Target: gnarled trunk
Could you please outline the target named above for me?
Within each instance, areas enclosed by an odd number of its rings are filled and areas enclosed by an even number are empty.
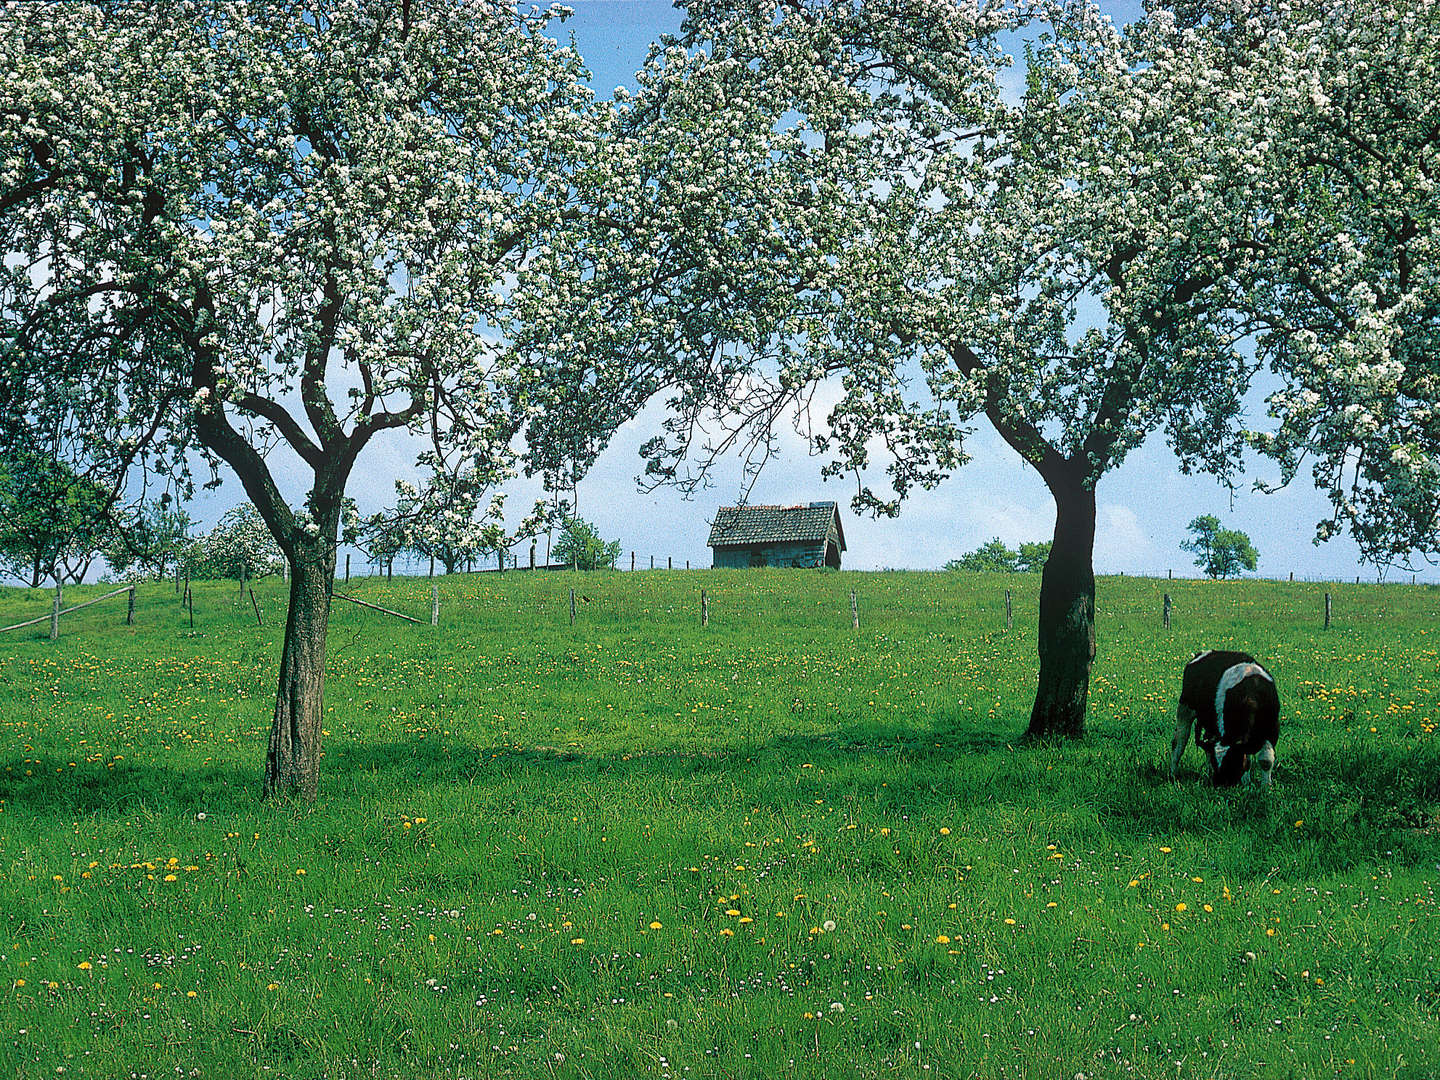
[[[1052,547],[1041,577],[1038,630],[1039,679],[1026,740],[1083,737],[1090,675],[1095,653],[1095,589],[1093,562],[1096,515],[1095,491],[1079,482],[1053,482],[1049,485],[1056,502],[1056,523]]]
[[[290,597],[274,715],[268,747],[264,794],[290,796],[312,802],[318,791],[326,639],[335,561],[335,545],[322,542],[296,549],[292,571]]]

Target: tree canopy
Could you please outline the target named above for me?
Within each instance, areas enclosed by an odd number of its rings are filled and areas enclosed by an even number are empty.
[[[1437,537],[1429,455],[1435,322],[1433,251],[1435,14],[1377,0],[1272,5],[1253,0],[1156,2],[1136,24],[1120,28],[1085,0],[957,5],[939,0],[837,4],[691,0],[681,35],[655,47],[614,136],[654,179],[612,194],[637,229],[623,261],[597,259],[584,233],[528,269],[568,283],[538,349],[580,310],[583,347],[555,350],[551,385],[591,403],[607,395],[567,375],[564,353],[622,352],[645,393],[673,386],[664,435],[646,445],[649,478],[696,487],[719,455],[740,449],[756,467],[775,450],[774,426],[790,414],[834,474],[854,477],[857,507],[893,514],[910,490],[934,485],[967,460],[967,436],[984,421],[1040,476],[1056,501],[1056,527],[1040,595],[1040,677],[1029,734],[1081,734],[1094,648],[1095,489],[1148,437],[1163,435],[1184,470],[1206,470],[1235,485],[1252,445],[1276,455],[1284,480],[1310,455],[1337,509],[1321,535],[1347,525],[1372,558]],[[1281,380],[1268,427],[1246,407],[1260,369]],[[839,384],[839,401],[822,417],[809,408],[821,383]],[[1011,92],[1009,47],[1024,42],[1023,91]],[[1399,510],[1402,522],[1386,525],[1381,507]]]
[[[0,15],[0,240],[7,253],[0,282],[0,439],[44,439],[113,489],[159,474],[186,482],[192,452],[232,469],[294,571],[267,771],[266,790],[314,797],[318,771],[325,632],[346,484],[365,446],[380,432],[405,428],[425,437],[435,458],[500,480],[516,466],[518,428],[540,415],[524,388],[535,373],[504,346],[527,283],[516,275],[587,212],[579,192],[608,186],[603,175],[585,182],[610,113],[594,103],[579,56],[548,35],[552,14],[484,0],[288,0],[252,5],[198,0],[187,4],[47,3],[5,6]],[[612,412],[574,414],[576,424],[619,422]],[[279,462],[306,479],[290,491]]]

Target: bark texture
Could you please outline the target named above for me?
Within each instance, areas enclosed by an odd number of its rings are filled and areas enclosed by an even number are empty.
[[[1043,571],[1039,599],[1038,641],[1039,675],[1036,696],[1025,737],[1028,741],[1083,737],[1091,669],[1095,656],[1095,584],[1093,566],[1096,508],[1094,489],[1076,483],[1069,485],[1050,485],[1056,502],[1056,524],[1051,551]]]
[[[291,580],[290,597],[273,720],[269,738],[264,787],[265,796],[282,795],[313,802],[318,790],[326,642],[335,557],[333,545],[321,545],[308,549],[299,549]]]

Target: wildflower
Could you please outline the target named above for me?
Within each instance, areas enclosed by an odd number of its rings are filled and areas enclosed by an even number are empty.
[[[734,929],[728,928],[723,928],[720,932],[720,936],[733,937],[734,935]]]
[[[1007,917],[1004,921],[1006,925],[1016,925],[1016,920],[1013,918]]]
[[[279,989],[279,983],[272,982],[267,984],[266,989],[269,991],[274,991]]]
[[[582,937],[571,938],[570,944],[575,945],[581,945],[585,944],[585,939]]]
[[[12,985],[16,988],[23,988],[26,984],[24,979],[15,979]]]
[[[77,965],[78,970],[87,971],[92,969],[92,965],[90,961],[86,960]]]
[[[728,908],[725,912],[726,915],[732,917],[738,917],[741,913],[738,909]]]
[[[1172,852],[1172,848],[1167,846],[1162,846],[1158,849],[1162,853],[1168,854]]]
[[[828,919],[822,923],[822,928],[825,932],[830,933],[835,931],[837,927],[836,921]]]
[[[654,930],[658,930],[662,929],[662,923],[657,920],[653,921],[649,924],[649,929]]]
[[[1183,912],[1187,910],[1188,905],[1184,902],[1176,903],[1175,910],[1178,912]]]
[[[941,836],[949,836],[951,831],[949,827],[942,826],[939,831]]]
[[[843,1003],[836,1001],[838,1002],[832,1002],[829,1007],[829,1011],[833,1013],[842,1013],[845,1011],[845,1007]]]
[[[1208,913],[1213,912],[1213,906],[1207,903],[1203,905],[1203,910]]]
[[[187,998],[194,998],[198,996],[196,990],[187,991]]]
[[[297,868],[295,872],[297,876],[305,876],[308,872],[303,868]]]
[[[940,934],[935,937],[935,942],[939,944],[949,944],[951,940],[946,934]]]

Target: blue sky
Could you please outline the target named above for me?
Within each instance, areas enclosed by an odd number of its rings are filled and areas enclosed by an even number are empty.
[[[1184,477],[1162,439],[1153,438],[1099,484],[1095,566],[1102,573],[1193,575],[1192,557],[1180,550],[1188,521],[1199,514],[1216,514],[1226,526],[1247,532],[1260,553],[1259,576],[1305,579],[1374,579],[1374,569],[1359,566],[1356,546],[1344,537],[1319,546],[1312,544],[1315,523],[1327,514],[1327,504],[1302,475],[1288,490],[1274,496],[1252,493],[1249,482],[1257,477],[1275,479],[1275,468],[1257,460],[1233,496],[1211,477]],[[1050,538],[1054,519],[1053,504],[1039,477],[981,423],[969,445],[973,460],[936,490],[913,495],[895,520],[858,517],[847,507],[854,486],[820,479],[821,460],[806,455],[799,439],[789,440],[783,457],[771,462],[750,494],[750,502],[791,504],[831,498],[841,504],[848,545],[844,566],[853,569],[932,569],[996,536],[1010,544]],[[579,513],[622,544],[624,566],[634,550],[639,567],[673,558],[676,565],[709,566],[705,542],[716,507],[735,503],[742,477],[738,461],[715,472],[714,486],[688,501],[672,490],[640,495],[636,487],[639,445],[657,430],[661,409],[655,405],[623,428],[579,489]],[[679,27],[680,13],[666,0],[571,0],[575,13],[558,30],[572,35],[591,69],[596,93],[608,99],[617,85],[631,85],[652,40]],[[366,513],[394,503],[393,478],[412,473],[413,449],[402,437],[393,436],[367,449],[350,490]],[[243,495],[230,477],[219,492],[204,497],[191,511],[207,526]],[[538,486],[517,481],[508,487],[510,508],[519,516],[539,494]],[[1118,22],[1136,16],[1139,4],[1121,2],[1107,7]],[[1428,568],[1420,580],[1440,580],[1440,572]]]

